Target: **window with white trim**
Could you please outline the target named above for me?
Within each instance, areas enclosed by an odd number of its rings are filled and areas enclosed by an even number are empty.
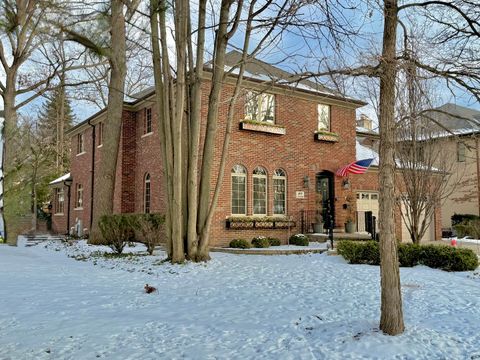
[[[318,126],[318,130],[323,131],[329,131],[331,130],[330,111],[330,106],[328,105],[322,104],[318,104],[317,106]]]
[[[152,108],[146,108],[144,112],[144,134],[148,134],[152,132]]]
[[[80,154],[85,152],[84,147],[84,132],[77,134],[77,154]]]
[[[257,167],[253,172],[253,215],[267,215],[267,173],[265,169],[261,167]]]
[[[278,169],[274,171],[273,180],[273,215],[286,215],[286,172],[282,169]]]
[[[76,184],[76,196],[75,207],[78,208],[83,208],[83,185],[81,184]]]
[[[144,178],[144,211],[146,214],[150,213],[151,199],[151,180],[150,175],[151,174],[147,173]]]
[[[253,92],[255,91],[247,91],[245,99],[245,120],[257,121],[260,122],[275,123],[275,96],[272,94]]]
[[[241,165],[236,165],[232,168],[231,175],[231,185],[232,187],[231,192],[232,210],[231,208],[232,215],[246,215],[246,191],[247,187],[246,183],[247,177],[247,172],[245,168]]]
[[[64,204],[65,200],[64,195],[64,189],[62,188],[55,188],[55,213],[58,214],[63,214],[64,212]]]

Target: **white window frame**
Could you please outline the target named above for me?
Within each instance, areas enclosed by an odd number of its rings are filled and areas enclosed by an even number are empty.
[[[144,115],[144,129],[143,134],[146,135],[153,133],[153,127],[152,122],[153,118],[152,109],[150,106],[149,108],[145,108]]]
[[[268,176],[267,172],[265,168],[259,166],[254,169],[252,176],[252,214],[255,216],[266,216],[268,212]],[[255,188],[255,184],[256,180],[260,180],[258,179],[264,180],[265,196],[264,195],[265,208],[265,212],[261,213],[257,213],[255,207],[255,193],[256,195]]]
[[[83,209],[83,196],[84,192],[83,185],[79,183],[77,183],[76,185],[76,189],[75,208],[78,209]],[[78,195],[81,194],[80,196]]]
[[[317,130],[322,131],[331,131],[331,109],[330,105],[322,104],[317,104]],[[325,128],[324,123],[323,118],[321,122],[321,115],[327,113],[325,114],[328,118],[328,126],[326,127]]]
[[[272,178],[273,180],[273,210],[273,215],[287,215],[287,179],[286,172],[282,169],[280,168],[275,170]],[[284,193],[284,212],[282,213],[277,213],[276,211],[275,198],[275,180],[281,180],[283,181]],[[281,171],[284,175],[278,175]]]
[[[149,173],[146,173],[144,177],[144,192],[143,190],[144,213],[148,214],[149,213],[151,212],[151,177]],[[148,186],[148,208],[147,205],[147,184]]]
[[[247,188],[248,190],[247,181],[247,171],[245,167],[241,165],[234,165],[234,166],[231,171],[231,192],[230,196],[231,204],[231,214],[234,216],[246,216],[248,204],[247,203]],[[243,177],[244,179],[244,205],[245,211],[242,213],[237,213],[233,211],[233,199],[234,201],[233,195],[234,191],[233,190],[233,178],[235,177]]]
[[[64,215],[65,199],[65,193],[63,188],[55,188],[55,215]],[[61,202],[60,199],[60,195],[61,197]],[[61,207],[61,211],[60,210]]]
[[[276,108],[275,95],[268,93],[261,93],[253,91],[247,91],[245,98],[245,120],[261,122],[275,124],[275,113]],[[271,117],[266,119],[266,115],[269,107],[271,111]]]
[[[77,154],[75,155],[80,155],[85,153],[85,147],[84,136],[84,132],[77,134]]]

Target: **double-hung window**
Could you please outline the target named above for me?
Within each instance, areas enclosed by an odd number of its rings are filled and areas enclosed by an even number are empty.
[[[76,208],[80,208],[79,209],[83,208],[83,185],[81,184],[77,184],[76,187],[76,200],[75,205],[76,203]]]
[[[85,152],[84,145],[84,133],[81,133],[77,134],[77,155]]]
[[[253,92],[255,91],[249,91],[246,93],[245,106],[245,120],[255,121],[260,122],[275,123],[275,96],[272,94]]]
[[[267,215],[267,174],[265,169],[261,167],[257,167],[253,173],[253,215]]]
[[[151,199],[151,183],[150,174],[146,173],[144,180],[144,211],[146,214],[150,213]]]
[[[318,129],[316,130],[323,131],[331,131],[330,110],[330,106],[328,105],[322,104],[318,104],[317,107],[318,125]]]
[[[281,169],[277,169],[274,173],[273,178],[273,211],[274,215],[286,215],[286,176],[285,171]]]
[[[231,194],[231,198],[232,210],[231,208],[232,215],[246,215],[247,210],[246,207],[246,189],[247,172],[245,168],[241,165],[236,165],[232,168],[231,175],[231,187],[232,185]]]
[[[152,132],[152,108],[146,108],[144,114],[144,134],[148,134]]]
[[[64,212],[64,189],[62,188],[56,188],[55,191],[55,213],[58,214],[63,214]]]

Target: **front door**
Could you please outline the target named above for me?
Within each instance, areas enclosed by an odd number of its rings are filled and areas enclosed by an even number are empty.
[[[335,222],[334,199],[334,176],[332,172],[326,171],[322,171],[316,175],[316,211],[322,215],[323,221],[327,229],[334,226]]]

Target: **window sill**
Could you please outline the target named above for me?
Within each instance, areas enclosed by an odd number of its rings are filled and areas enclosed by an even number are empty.
[[[144,134],[140,137],[143,138],[147,137],[153,134],[153,132],[149,132]]]
[[[66,216],[65,215],[64,213],[56,213],[52,215],[55,216],[60,216],[58,217],[62,216]]]
[[[78,153],[77,152],[76,156],[80,156],[86,154],[86,151],[82,151],[84,152]]]
[[[336,133],[325,131],[316,131],[314,135],[314,139],[317,141],[328,142],[332,142],[332,143],[340,141],[339,140],[339,135]]]
[[[83,210],[83,207],[77,207],[75,208],[73,209],[75,210]]]
[[[103,147],[103,143],[99,145],[98,144],[97,148],[102,148]]]
[[[240,129],[243,130],[254,131],[274,134],[277,135],[285,135],[286,133],[286,128],[282,126],[277,125],[264,122],[245,121],[241,121],[243,122],[240,122]]]

